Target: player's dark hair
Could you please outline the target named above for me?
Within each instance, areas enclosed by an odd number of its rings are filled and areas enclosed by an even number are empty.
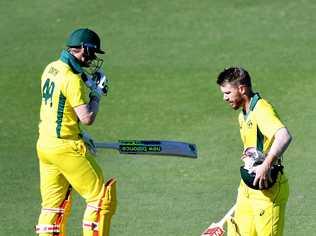
[[[250,88],[251,88],[251,79],[249,73],[244,69],[240,67],[231,67],[225,69],[218,75],[217,82],[218,85],[222,85],[227,82],[230,83],[238,85],[244,85]]]

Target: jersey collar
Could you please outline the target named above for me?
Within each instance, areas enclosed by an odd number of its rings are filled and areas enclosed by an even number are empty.
[[[247,118],[248,114],[252,111],[253,111],[257,103],[261,98],[259,94],[260,93],[254,93],[254,94],[251,98],[249,106],[249,111],[247,114],[243,109],[242,111],[245,118]]]
[[[60,59],[62,61],[71,67],[72,71],[76,74],[80,74],[83,73],[83,70],[78,61],[73,55],[66,50],[64,50],[61,52]]]
[[[252,110],[254,109],[256,105],[260,98],[261,99],[260,95],[258,94],[260,93],[255,93],[251,99],[249,109],[250,111],[254,111]]]

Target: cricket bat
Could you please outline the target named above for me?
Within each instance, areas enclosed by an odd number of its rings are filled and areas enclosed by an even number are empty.
[[[203,236],[223,236],[225,231],[223,227],[228,218],[232,216],[235,210],[236,205],[234,205],[225,215],[219,222],[213,223],[200,235]]]
[[[120,140],[117,142],[95,142],[96,148],[100,148],[113,149],[118,150],[122,154],[129,154],[160,155],[164,155],[184,157],[193,158],[197,158],[197,148],[195,144],[183,142],[175,141],[150,140],[149,140]]]

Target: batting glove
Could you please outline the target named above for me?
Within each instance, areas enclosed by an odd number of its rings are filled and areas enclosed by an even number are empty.
[[[93,96],[95,93],[98,97],[102,96],[106,96],[108,92],[108,80],[104,72],[100,69],[93,75],[93,79],[95,80],[96,84],[96,88],[91,90],[91,95]]]
[[[105,95],[106,96],[108,92],[108,80],[104,72],[100,69],[99,70],[92,75],[93,76],[85,74],[82,77],[87,87],[91,90],[90,95],[90,97],[94,96],[100,98],[100,97]]]
[[[253,173],[254,171],[254,167],[262,163],[263,162],[265,158],[263,153],[255,148],[254,147],[250,147],[245,149],[243,154],[241,158],[244,162],[245,163],[244,168],[248,170],[249,173]]]

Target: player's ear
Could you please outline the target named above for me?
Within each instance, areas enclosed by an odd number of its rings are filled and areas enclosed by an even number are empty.
[[[238,90],[241,95],[245,95],[247,92],[247,87],[244,85],[238,85]]]

